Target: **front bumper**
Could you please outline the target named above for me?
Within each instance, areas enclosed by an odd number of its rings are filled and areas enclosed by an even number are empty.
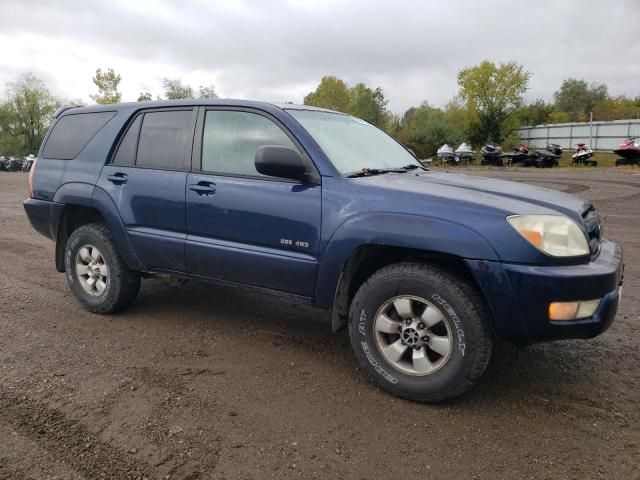
[[[617,312],[624,269],[622,247],[605,239],[601,244],[599,256],[588,264],[571,266],[535,266],[473,260],[466,261],[483,293],[493,317],[496,331],[500,337],[517,344],[527,344],[567,338],[591,338],[603,332],[611,325]],[[550,302],[565,302],[601,299],[598,309],[591,317],[569,321],[551,321],[547,315]]]

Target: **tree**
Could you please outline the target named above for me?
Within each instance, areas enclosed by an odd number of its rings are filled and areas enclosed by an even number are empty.
[[[14,82],[7,84],[8,100],[0,106],[0,149],[19,154],[33,153],[37,152],[56,110],[60,106],[60,102],[51,94],[42,81],[33,75],[29,73],[21,76]]]
[[[595,105],[608,99],[608,89],[605,83],[593,83],[589,84],[584,80],[579,80],[570,78],[563,81],[559,90],[554,93],[555,107],[556,111],[563,112],[567,112],[569,121],[584,121],[588,120],[589,112],[593,111]]]
[[[502,63],[497,65],[489,61],[484,61],[477,66],[466,68],[458,72],[457,78],[459,87],[459,95],[466,103],[468,109],[476,114],[478,119],[477,132],[482,141],[490,141],[501,142],[515,126],[511,123],[513,111],[523,103],[523,96],[527,89],[531,73],[515,62]]]
[[[138,102],[147,101],[151,101],[152,99],[152,94],[149,92],[141,92],[138,97],[137,100]]]
[[[163,88],[166,99],[190,99],[194,98],[194,92],[192,87],[188,85],[184,85],[180,79],[172,79],[164,78],[163,83]]]
[[[381,88],[371,89],[363,83],[359,83],[352,87],[342,80],[332,76],[324,76],[314,92],[309,93],[304,99],[305,104],[334,110],[353,115],[363,119],[381,128],[387,128],[391,117],[387,109],[387,101]]]
[[[636,97],[635,99],[631,99],[624,96],[619,96],[614,98],[610,98],[596,104],[593,109],[593,113],[594,119],[601,121],[619,120],[623,119],[640,118],[640,97]]]
[[[211,85],[207,86],[200,86],[199,89],[199,98],[214,99],[218,98],[218,96],[215,90],[215,86],[214,85]]]
[[[402,118],[400,129],[397,136],[399,141],[413,150],[419,158],[425,158],[434,155],[439,147],[446,143],[454,148],[464,140],[464,132],[460,125],[456,125],[455,116],[450,112],[432,107],[424,101],[419,107],[413,107],[406,111]]]
[[[102,72],[101,68],[97,68],[95,76],[91,79],[98,89],[98,94],[89,96],[98,104],[108,104],[119,103],[121,100],[121,94],[118,90],[118,87],[121,81],[121,76],[115,73],[112,68],[108,68],[106,72]]]
[[[349,105],[349,89],[346,83],[334,76],[326,76],[322,78],[316,90],[308,94],[304,99],[304,104],[325,108],[347,113]]]
[[[349,89],[349,102],[347,108],[347,113],[363,119],[381,128],[385,128],[389,120],[389,115],[386,109],[387,103],[382,90],[379,86],[374,91],[363,83],[359,83]]]
[[[520,108],[516,113],[516,115],[520,124],[529,126],[534,125],[539,125],[547,123],[549,121],[549,117],[554,110],[553,105],[547,103],[542,99],[538,99],[533,102]]]

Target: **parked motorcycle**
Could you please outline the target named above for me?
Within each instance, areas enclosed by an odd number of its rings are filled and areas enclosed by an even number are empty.
[[[618,155],[622,158],[616,160],[616,166],[625,165],[638,165],[640,162],[640,145],[635,138],[627,138],[622,141],[617,149],[613,150],[614,153]]]
[[[562,148],[557,144],[549,143],[545,149],[538,150],[536,153],[537,159],[535,160],[535,164],[536,168],[551,168],[559,165],[559,159],[563,152]]]
[[[584,143],[577,144],[576,152],[572,156],[572,166],[586,165],[587,166],[597,166],[597,160],[590,160],[594,153],[592,149]]]
[[[502,147],[495,143],[488,143],[482,147],[481,152],[482,158],[481,165],[498,166],[503,166],[504,162],[503,157]]]

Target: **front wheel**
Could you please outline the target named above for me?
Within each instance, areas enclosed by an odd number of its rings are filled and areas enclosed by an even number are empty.
[[[80,303],[88,310],[95,313],[113,313],[123,309],[133,302],[137,295],[140,287],[140,277],[138,273],[129,269],[118,252],[110,234],[108,227],[104,224],[95,223],[81,226],[72,232],[68,239],[65,252],[65,268],[67,281],[73,293]]]
[[[402,263],[385,267],[373,275],[360,287],[351,305],[349,328],[352,345],[362,367],[382,388],[395,395],[419,402],[440,402],[462,394],[473,386],[483,373],[489,361],[493,345],[488,316],[482,299],[473,287],[461,278],[443,269],[417,263]]]

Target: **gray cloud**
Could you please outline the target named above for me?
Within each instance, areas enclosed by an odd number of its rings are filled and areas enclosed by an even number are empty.
[[[13,32],[0,36],[5,48],[22,52],[19,61],[10,56],[0,55],[0,82],[7,82],[26,69],[52,81],[60,94],[70,98],[86,98],[92,89],[90,78],[96,67],[122,65],[123,89],[129,99],[145,88],[159,93],[161,76],[177,76],[214,84],[223,96],[301,101],[304,94],[313,89],[323,74],[334,74],[352,83],[362,81],[383,88],[393,110],[399,112],[424,100],[441,106],[456,93],[456,74],[459,69],[489,59],[496,61],[517,60],[533,73],[528,97],[549,99],[562,80],[570,76],[608,83],[612,94],[639,95],[640,64],[636,60],[640,54],[637,27],[640,20],[640,4],[634,0],[607,2],[593,0],[524,2],[520,1],[397,2],[383,1],[262,1],[124,2],[17,0],[0,4],[0,32]],[[37,52],[51,48],[49,43],[65,45],[64,51],[48,51],[45,59],[40,58]]]

